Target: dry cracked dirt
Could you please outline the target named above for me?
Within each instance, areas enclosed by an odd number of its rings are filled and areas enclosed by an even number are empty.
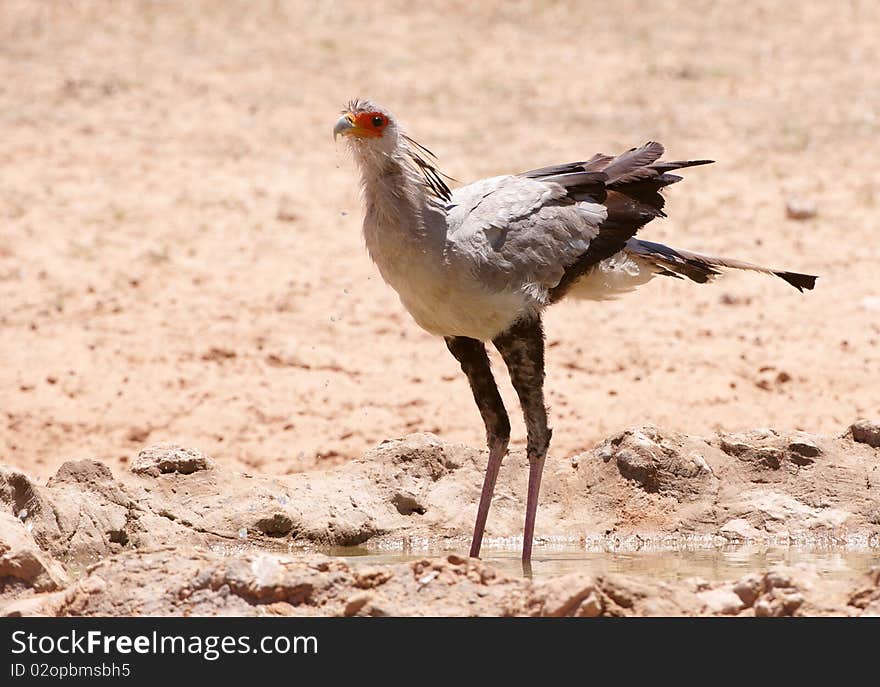
[[[646,425],[629,429],[566,461],[548,462],[538,525],[540,549],[560,542],[579,547],[631,548],[726,547],[758,543],[863,550],[870,564],[846,577],[826,577],[808,566],[776,566],[746,571],[731,579],[660,579],[649,575],[572,573],[544,578],[507,574],[486,563],[459,555],[431,556],[387,564],[363,564],[356,558],[324,555],[334,547],[357,545],[375,551],[412,549],[465,551],[485,460],[484,452],[421,433],[382,443],[360,459],[326,470],[271,477],[231,472],[198,450],[167,443],[143,448],[123,475],[94,460],[67,461],[44,485],[14,467],[0,467],[0,606],[3,615],[103,616],[122,615],[528,615],[537,616],[750,615],[880,615],[880,424],[862,420],[836,436],[761,430],[696,438]],[[488,548],[517,542],[523,509],[525,456],[515,451],[505,461],[490,516]]]

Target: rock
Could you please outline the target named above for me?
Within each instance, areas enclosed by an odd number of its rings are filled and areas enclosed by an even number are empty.
[[[114,542],[119,543],[125,526],[126,498],[116,483],[104,481],[108,472],[105,466],[91,461],[63,464],[47,487],[39,487],[21,473],[0,469],[0,501],[14,512],[27,511],[32,534],[37,545],[56,559],[71,564],[87,564],[112,551]],[[86,483],[83,473],[90,473],[97,480]]]
[[[598,577],[596,581],[603,603],[603,615],[618,616],[670,616],[691,615],[699,612],[703,605],[697,594],[692,591],[687,583],[681,582],[677,584],[662,582],[649,578],[645,579],[624,575],[615,574]]]
[[[64,484],[76,484],[88,487],[97,484],[113,482],[113,475],[109,468],[104,464],[94,460],[83,460],[79,461],[71,461],[63,463],[54,476],[48,480],[47,486],[52,487]]]
[[[796,522],[798,529],[807,534],[811,531],[830,533],[837,531],[849,520],[858,516],[848,511],[827,507],[814,507],[791,495],[783,492],[764,488],[754,488],[741,491],[738,497],[731,498],[729,509],[734,513],[748,512],[750,521],[761,522],[761,527],[765,532],[773,534],[785,534],[788,539],[793,535],[790,524]]]
[[[586,617],[588,618],[597,617],[601,614],[603,609],[602,605],[601,598],[595,594],[590,594],[589,596],[581,601],[579,608],[576,614],[577,617]]]
[[[215,465],[214,460],[197,450],[184,448],[172,443],[162,443],[153,445],[142,450],[131,464],[130,469],[133,473],[155,477],[168,473],[191,474],[198,471],[213,469]]]
[[[859,615],[863,617],[880,617],[880,599],[875,598],[873,601],[864,607]]]
[[[795,615],[798,610],[804,602],[804,598],[799,592],[793,591],[780,591],[774,590],[761,596],[754,604],[755,617],[786,617]]]
[[[800,198],[791,198],[786,203],[786,215],[789,219],[798,220],[804,220],[812,218],[817,215],[817,210],[814,202]]]
[[[288,514],[279,511],[267,517],[262,518],[256,521],[255,526],[262,532],[270,536],[277,537],[285,535],[293,529],[294,525],[294,521]]]
[[[763,583],[765,590],[780,589],[789,589],[795,586],[794,585],[791,575],[785,571],[779,570],[771,570],[766,573],[764,577]]]
[[[735,582],[733,588],[733,592],[738,596],[742,603],[743,607],[750,607],[754,604],[764,587],[762,576],[755,574],[749,574]]]
[[[862,419],[852,424],[850,428],[850,432],[854,441],[866,444],[875,448],[880,448],[880,422]]]
[[[791,441],[788,445],[788,459],[797,465],[802,466],[811,465],[816,457],[820,456],[822,450],[815,442],[808,438],[798,438]]]
[[[697,595],[704,605],[705,612],[715,615],[736,615],[745,605],[742,598],[730,587],[720,587],[718,588],[697,592]]]
[[[785,436],[771,431],[753,430],[751,431],[721,436],[720,447],[729,455],[734,456],[745,462],[751,463],[758,469],[768,468],[778,470],[790,464],[800,467],[811,466],[822,453],[821,443],[816,438],[804,433],[796,433],[790,436]]]
[[[639,428],[628,430],[604,442],[595,453],[606,462],[613,460],[621,476],[637,484],[647,492],[669,494],[681,499],[704,490],[713,477],[711,469],[702,455],[702,446],[689,444],[678,437],[670,437],[651,425]]]
[[[734,518],[722,525],[720,529],[721,534],[726,538],[739,541],[741,543],[748,542],[760,538],[763,533],[746,520],[742,518]]]
[[[359,592],[356,593],[348,599],[343,610],[343,615],[347,617],[359,614],[362,609],[370,604],[374,600],[374,595],[368,592]]]
[[[858,609],[859,615],[875,617],[880,616],[880,566],[872,566],[866,576],[866,583],[858,588],[850,594],[848,601],[848,605]]]
[[[584,584],[584,576],[575,574],[551,579],[538,581],[533,584],[535,615],[554,617],[576,616],[585,617],[595,617],[602,613],[602,605],[595,585],[590,583]]]
[[[0,512],[0,598],[16,587],[28,588],[38,592],[52,591],[66,586],[68,582],[67,576],[61,565],[41,551],[21,520]]]
[[[63,595],[64,591],[58,591],[53,593],[41,594],[30,596],[23,596],[13,601],[6,603],[0,602],[0,617],[34,617],[54,615],[56,607]]]
[[[783,617],[795,615],[804,603],[805,599],[801,588],[802,584],[795,582],[791,574],[783,570],[769,570],[762,578],[759,590],[760,594],[753,604],[755,617]]]

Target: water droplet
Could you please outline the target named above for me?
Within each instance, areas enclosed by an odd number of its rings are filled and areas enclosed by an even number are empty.
[[[28,517],[28,513],[27,509],[22,509],[19,513],[18,515],[19,519],[24,520]]]
[[[240,528],[238,531],[238,537],[241,539],[247,539],[248,534],[246,528]]]

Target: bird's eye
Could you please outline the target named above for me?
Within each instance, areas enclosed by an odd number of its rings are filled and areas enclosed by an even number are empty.
[[[381,116],[374,116],[371,121],[374,127],[380,127],[384,125],[385,121],[383,117]]]

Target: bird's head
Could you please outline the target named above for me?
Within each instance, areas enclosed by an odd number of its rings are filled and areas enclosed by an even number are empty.
[[[400,132],[396,121],[388,111],[370,100],[352,100],[343,111],[333,128],[334,138],[343,136],[354,151],[363,155],[376,154],[391,154],[397,146]]]
[[[354,100],[349,102],[334,126],[334,138],[343,136],[359,162],[365,184],[387,166],[389,158],[403,165],[410,175],[422,183],[430,196],[443,201],[450,201],[451,192],[445,180],[452,179],[438,170],[434,163],[435,157],[431,151],[405,134],[389,111],[369,100]]]

